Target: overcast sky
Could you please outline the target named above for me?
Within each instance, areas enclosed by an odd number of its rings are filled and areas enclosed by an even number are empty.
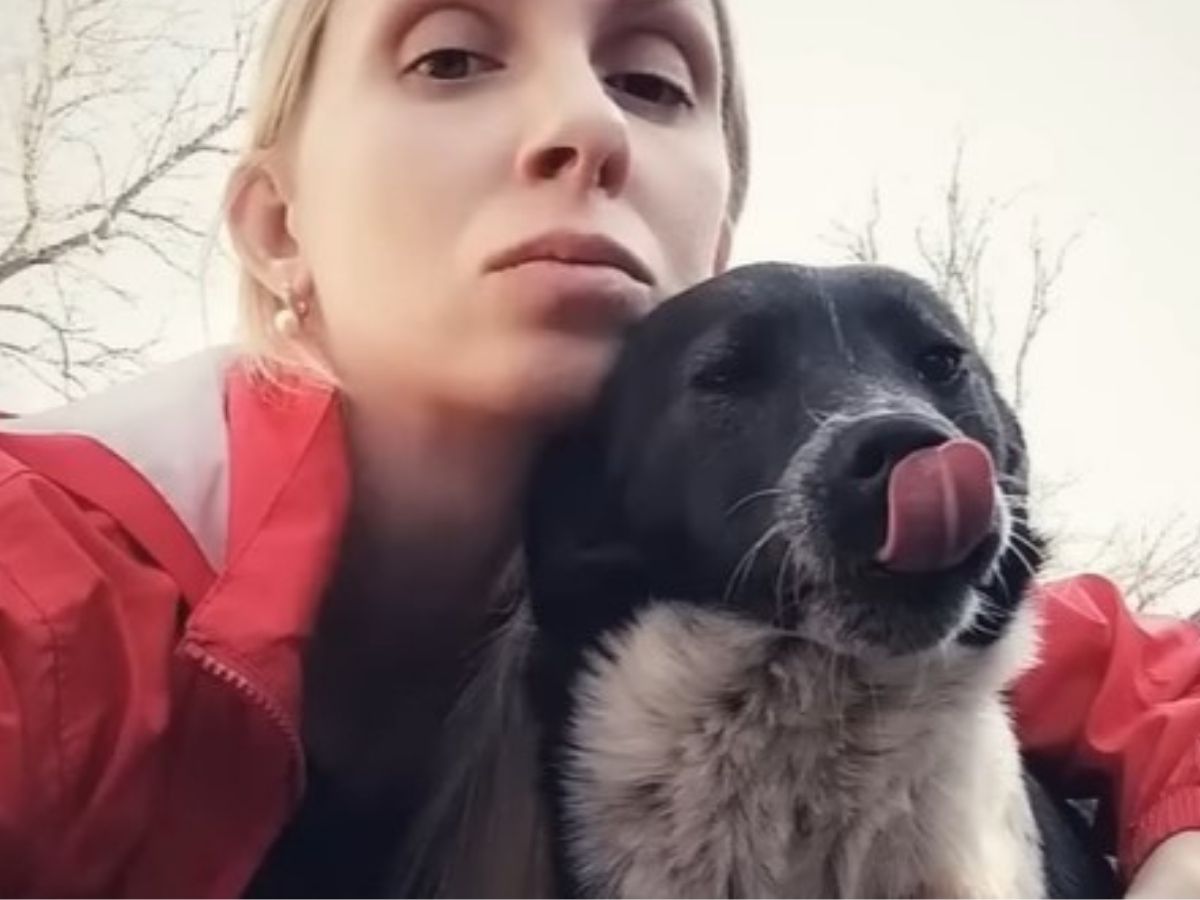
[[[830,221],[862,221],[874,180],[883,198],[885,258],[918,269],[911,234],[917,223],[937,217],[937,186],[945,181],[958,139],[966,140],[964,182],[978,199],[1018,197],[997,233],[999,258],[989,277],[998,304],[1023,301],[1030,283],[1021,237],[1035,214],[1049,237],[1062,240],[1082,228],[1061,283],[1062,306],[1048,322],[1031,369],[1033,393],[1025,415],[1037,469],[1057,481],[1072,481],[1056,499],[1055,520],[1065,532],[1097,532],[1116,522],[1157,522],[1176,513],[1200,517],[1200,282],[1192,267],[1200,257],[1200,3],[1189,0],[841,0],[835,3],[734,0],[751,93],[755,173],[737,257],[834,261]]]
[[[883,198],[884,260],[920,271],[911,236],[918,224],[932,225],[957,141],[965,144],[964,183],[973,198],[1012,200],[996,229],[988,286],[1000,306],[1022,302],[1028,290],[1028,259],[1022,244],[1035,215],[1051,243],[1082,231],[1061,283],[1061,307],[1048,322],[1031,369],[1032,395],[1025,415],[1036,467],[1055,482],[1070,481],[1047,513],[1064,534],[1083,534],[1123,522],[1155,524],[1179,511],[1200,521],[1200,401],[1200,283],[1190,268],[1200,248],[1200,2],[1192,0],[731,0],[749,84],[754,169],[749,203],[737,242],[735,262],[767,258],[830,263],[844,258],[829,242],[835,221],[862,221],[873,182]],[[172,294],[164,356],[177,356],[203,343],[199,293]],[[208,281],[207,310],[210,337],[222,338],[231,319],[232,284],[218,266]],[[0,386],[0,405],[15,410],[30,400],[10,383]],[[147,297],[164,309],[159,286],[147,284]],[[1,13],[33,0],[0,0]],[[198,187],[214,200],[217,196],[216,180]]]

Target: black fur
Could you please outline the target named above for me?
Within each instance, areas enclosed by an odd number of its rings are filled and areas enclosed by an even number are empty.
[[[738,569],[750,549],[780,517],[775,494],[789,465],[831,413],[868,410],[879,396],[920,401],[837,432],[817,462],[819,475],[793,488],[814,519],[805,536],[810,552],[834,562],[837,609],[849,639],[882,653],[906,653],[936,644],[958,626],[969,586],[982,591],[992,601],[955,639],[979,647],[1002,635],[1041,560],[1042,542],[1026,522],[1027,463],[1021,428],[957,317],[925,284],[898,272],[874,267],[820,269],[766,263],[732,271],[667,302],[634,328],[591,416],[553,443],[539,468],[532,495],[527,538],[533,605],[539,636],[533,685],[547,731],[544,762],[553,803],[565,725],[571,713],[571,681],[587,648],[656,596],[724,606],[803,636],[816,587],[787,567],[783,540],[766,543],[747,572]],[[939,441],[956,432],[988,447],[1014,515],[1012,541],[993,570],[999,537],[994,534],[958,567],[932,574],[902,575],[884,570],[872,558],[883,537],[885,509],[881,485],[899,454]],[[1035,805],[1047,842],[1046,857],[1056,891],[1082,884],[1087,896],[1116,895],[1110,872],[1081,843],[1066,841],[1056,808],[1035,791]],[[572,889],[571,873],[559,856],[564,890]],[[781,576],[792,602],[776,603]]]
[[[730,509],[751,495],[774,487],[793,454],[816,430],[819,415],[838,411],[883,388],[900,395],[915,395],[932,404],[963,433],[988,446],[1020,512],[1019,535],[1036,549],[1040,541],[1024,523],[1025,446],[1015,417],[997,394],[991,372],[970,350],[970,340],[949,308],[920,282],[889,270],[870,268],[820,270],[774,264],[746,267],[699,286],[664,305],[635,328],[592,416],[551,447],[534,492],[528,545],[540,625],[561,639],[595,636],[649,595],[723,598],[736,565],[770,522],[771,503],[746,502],[731,516]],[[811,498],[824,514],[823,551],[838,560],[848,600],[872,616],[889,615],[877,601],[884,592],[892,609],[896,592],[912,596],[955,595],[982,573],[969,565],[950,575],[897,579],[871,565],[870,552],[883,532],[883,498],[877,493],[850,503],[832,495]],[[922,382],[916,364],[921,355],[947,346],[966,350],[961,382],[947,389]],[[938,605],[926,603],[928,618],[904,609],[905,621],[863,622],[884,641],[909,641],[903,632],[938,627]],[[1004,583],[986,586],[999,608],[1013,607],[1028,582],[1030,568],[1013,563]],[[779,567],[763,564],[741,586],[748,603],[763,591],[755,576],[773,577]],[[1000,615],[969,638],[978,642],[1004,624]]]

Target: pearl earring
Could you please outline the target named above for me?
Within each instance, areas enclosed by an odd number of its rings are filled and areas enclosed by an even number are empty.
[[[302,330],[303,319],[308,313],[308,303],[297,298],[290,284],[285,286],[283,293],[282,305],[276,312],[273,318],[273,325],[276,331],[285,337],[292,339],[298,338]]]

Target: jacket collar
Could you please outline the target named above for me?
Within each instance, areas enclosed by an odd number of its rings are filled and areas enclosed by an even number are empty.
[[[302,652],[312,631],[318,604],[327,584],[339,547],[350,493],[344,429],[338,395],[330,388],[298,383],[271,386],[252,376],[243,366],[235,366],[227,378],[227,411],[230,439],[230,512],[226,567],[189,620],[188,635],[193,641],[241,669],[276,700],[289,719],[299,718]]]
[[[2,422],[0,448],[113,518],[176,580],[191,608],[186,639],[230,664],[274,698],[293,720],[299,710],[300,657],[337,552],[350,491],[340,404],[334,389],[298,381],[272,385],[252,375],[243,362],[228,349],[206,352],[90,399],[51,412]]]
[[[228,348],[203,352],[69,405],[0,423],[0,432],[48,439],[22,442],[37,459],[26,460],[32,467],[99,506],[127,525],[146,519],[146,486],[153,490],[187,532],[211,570],[219,570],[224,563],[229,512],[229,459],[223,381],[233,358]],[[96,446],[119,460],[129,472],[114,485],[112,468],[87,451],[65,466],[37,451],[72,437],[74,446]],[[129,485],[135,475],[142,485]]]

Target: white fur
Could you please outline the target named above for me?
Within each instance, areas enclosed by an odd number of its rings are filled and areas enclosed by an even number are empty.
[[[1031,611],[1022,612],[1003,639],[984,649],[948,644],[918,656],[868,662],[837,656],[822,647],[728,615],[681,604],[656,603],[610,640],[604,654],[596,653],[579,685],[566,776],[567,848],[588,893],[609,896],[883,896],[1030,897],[1044,894],[1038,838],[1023,786],[1018,751],[1000,691],[1029,660],[1032,644]]]

